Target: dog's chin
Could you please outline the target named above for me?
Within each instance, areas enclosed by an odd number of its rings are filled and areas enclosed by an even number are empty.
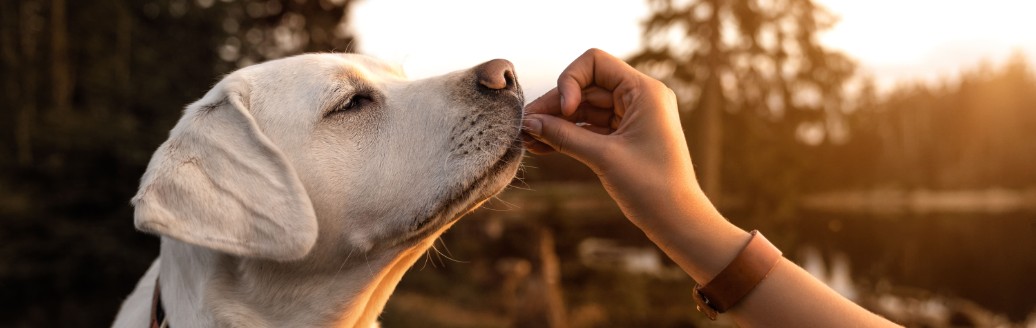
[[[481,90],[477,101],[491,108],[496,108],[498,114],[510,113],[514,130],[507,132],[506,139],[510,140],[499,157],[486,161],[487,165],[476,168],[471,178],[458,184],[456,189],[447,191],[438,197],[438,202],[428,208],[423,215],[416,215],[394,244],[409,247],[433,235],[440,233],[466,214],[477,208],[484,202],[504,189],[511,181],[517,172],[524,150],[521,142],[519,125],[523,115],[524,99],[522,90],[520,86],[512,90]],[[490,135],[483,136],[479,132],[479,136],[493,139]]]
[[[501,191],[509,185],[517,171],[524,151],[520,139],[516,137],[508,146],[506,152],[480,175],[473,179],[471,183],[463,184],[469,186],[455,193],[438,204],[428,217],[420,218],[411,229],[399,240],[399,244],[406,246],[412,245],[441,230],[451,225],[461,217],[477,208],[487,200]]]

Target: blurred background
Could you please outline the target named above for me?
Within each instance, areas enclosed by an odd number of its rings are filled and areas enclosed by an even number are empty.
[[[513,60],[529,101],[551,88],[558,72],[588,47],[603,48],[667,83],[678,94],[684,125],[699,176],[707,193],[731,221],[746,229],[760,229],[792,259],[850,299],[901,324],[916,327],[1036,327],[1036,76],[1031,65],[1036,56],[1036,4],[1021,1],[663,0],[612,2],[589,1],[202,0],[0,1],[0,327],[108,326],[122,301],[157,254],[158,238],[133,231],[130,201],[152,152],[165,139],[186,104],[202,96],[222,75],[252,63],[312,51],[362,52],[400,63],[415,78],[466,68],[496,57]],[[705,327],[733,325],[728,321],[709,322],[695,310],[689,294],[694,283],[621,216],[589,171],[570,159],[554,155],[528,158],[514,186],[459,223],[404,278],[381,318],[385,327]]]

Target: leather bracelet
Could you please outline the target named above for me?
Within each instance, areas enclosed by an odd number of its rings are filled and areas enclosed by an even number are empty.
[[[718,274],[710,281],[703,286],[699,284],[695,285],[693,295],[698,310],[704,313],[710,320],[716,320],[717,315],[726,311],[733,307],[762,281],[776,265],[783,254],[757,230],[752,230],[749,242],[732,261]]]

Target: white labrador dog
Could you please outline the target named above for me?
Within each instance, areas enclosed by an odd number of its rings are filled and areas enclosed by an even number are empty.
[[[183,116],[153,156],[134,199],[136,228],[162,236],[160,255],[122,306],[114,327],[148,327],[156,283],[160,282],[160,303],[171,327],[365,327],[377,324],[376,319],[402,275],[454,221],[505,187],[514,176],[523,153],[519,139],[523,97],[510,63],[499,59],[439,77],[410,81],[395,67],[365,56],[348,54],[308,54],[246,67],[227,76],[198,101],[188,106]]]

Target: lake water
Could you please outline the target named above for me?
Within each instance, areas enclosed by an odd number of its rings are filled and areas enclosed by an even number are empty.
[[[725,210],[724,214],[741,227],[750,229],[758,227],[783,250],[788,258],[808,267],[804,250],[816,249],[827,264],[838,258],[846,259],[851,277],[840,281],[856,288],[860,295],[900,295],[904,292],[931,300],[965,300],[995,314],[1006,315],[1011,322],[1036,322],[1028,318],[1036,318],[1036,212],[1023,211],[995,213],[915,214],[909,211],[875,214],[808,211],[797,213],[792,219],[750,223],[736,210]],[[629,319],[642,324],[651,318],[684,318],[681,306],[690,301],[681,299],[693,283],[689,279],[676,283],[663,282],[619,283],[601,278],[611,276],[581,265],[578,246],[589,238],[610,240],[623,247],[654,248],[641,232],[632,226],[598,186],[561,184],[553,186],[538,186],[536,192],[516,191],[505,192],[502,202],[491,202],[456,226],[443,238],[455,252],[478,259],[527,258],[530,235],[521,228],[532,221],[551,226],[554,230],[557,255],[561,258],[563,279],[570,305],[575,309],[588,303],[621,305],[609,310],[621,309],[637,302],[650,302],[658,311],[642,309],[648,316],[609,314],[609,320]],[[681,315],[669,315],[661,304],[672,304]],[[487,229],[495,221],[506,222],[507,228]],[[475,237],[491,230],[496,237]],[[464,279],[442,278],[454,284]],[[599,303],[598,299],[623,300]],[[412,278],[422,274],[411,272]]]
[[[831,258],[840,252],[848,256],[854,281],[872,285],[882,283],[911,288],[917,288],[945,296],[958,297],[973,301],[991,311],[1008,315],[1013,322],[1023,321],[1031,313],[1036,312],[1036,213],[984,214],[871,215],[863,214],[842,214],[813,212],[805,214],[795,227],[797,244],[811,246],[821,250],[825,258]],[[794,257],[800,254],[786,254]]]

